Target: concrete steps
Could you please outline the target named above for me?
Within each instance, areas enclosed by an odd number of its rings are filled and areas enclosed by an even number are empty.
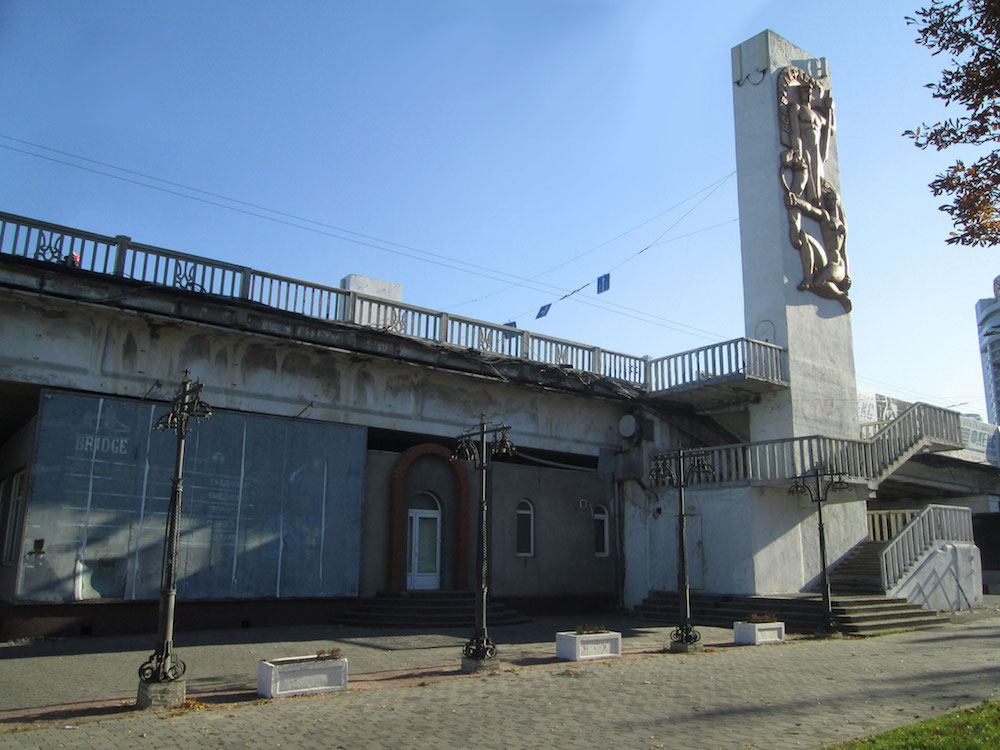
[[[427,629],[432,628],[470,628],[474,626],[476,597],[472,591],[407,591],[381,594],[374,598],[363,600],[337,618],[340,624],[370,627]],[[499,602],[487,601],[487,626],[515,624],[530,620]]]
[[[751,615],[773,615],[785,624],[787,632],[813,633],[818,631],[823,621],[823,606],[821,597],[815,595],[779,597],[691,594],[692,620],[698,625],[731,628],[734,621],[750,619]],[[903,600],[870,595],[833,597],[831,603],[839,631],[849,635],[868,636],[896,630],[911,630],[936,626],[948,622],[948,616],[924,610]],[[676,592],[651,591],[643,603],[635,608],[635,613],[641,618],[666,624],[677,622],[679,605]]]
[[[863,541],[859,544],[839,563],[829,573],[831,592],[835,594],[882,594],[881,568],[880,557],[886,542]]]
[[[903,599],[871,596],[854,598],[842,597],[832,597],[832,609],[842,632],[849,635],[875,635],[889,631],[921,629],[945,624],[949,619],[947,615],[925,610]]]

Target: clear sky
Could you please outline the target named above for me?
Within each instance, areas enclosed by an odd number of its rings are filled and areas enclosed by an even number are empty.
[[[836,100],[841,187],[848,223],[858,387],[986,415],[973,307],[1000,271],[996,250],[946,247],[950,224],[925,185],[958,154],[917,151],[900,133],[942,113],[925,88],[946,62],[913,43],[915,32],[903,22],[920,1],[682,3],[665,0],[417,0],[299,2],[0,0],[0,66],[3,76],[0,140],[0,210],[336,286],[349,272],[402,282],[404,301],[632,354],[665,355],[744,335],[729,49],[768,27],[831,65]],[[594,280],[611,271],[611,290],[597,297]],[[540,305],[555,302],[547,318],[533,319]],[[562,294],[589,283],[585,291],[560,302]]]

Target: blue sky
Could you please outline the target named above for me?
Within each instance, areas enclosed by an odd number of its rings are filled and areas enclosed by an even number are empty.
[[[0,120],[0,210],[250,266],[334,286],[350,272],[403,283],[404,301],[626,352],[662,356],[743,335],[729,48],[768,28],[831,63],[836,101],[842,194],[848,219],[858,387],[985,414],[973,305],[1000,272],[995,249],[950,248],[943,243],[951,227],[925,185],[958,154],[920,152],[899,134],[942,113],[925,88],[946,62],[913,43],[914,32],[903,20],[920,2],[760,3],[681,3],[647,0],[442,0],[366,2],[154,2],[7,0],[0,4],[0,70],[4,71],[4,105]],[[594,285],[535,321],[537,308],[613,269],[610,291],[596,298]],[[148,178],[153,177],[226,197],[214,197]]]

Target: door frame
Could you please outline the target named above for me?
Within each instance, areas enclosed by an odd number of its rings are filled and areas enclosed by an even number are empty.
[[[441,566],[442,516],[440,510],[419,509],[411,508],[407,512],[407,549],[409,553],[407,557],[407,590],[440,590]],[[417,569],[419,558],[419,544],[421,533],[421,519],[431,519],[435,520],[434,529],[434,540],[435,562],[433,573],[420,573]]]

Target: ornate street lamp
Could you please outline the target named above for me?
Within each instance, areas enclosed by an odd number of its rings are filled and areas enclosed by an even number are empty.
[[[463,669],[467,666],[464,660],[470,660],[469,670],[473,671],[485,661],[496,657],[496,648],[488,636],[486,618],[488,582],[488,507],[491,496],[489,489],[488,472],[494,456],[513,455],[515,448],[506,435],[511,428],[501,422],[487,423],[485,414],[481,414],[481,419],[478,426],[465,431],[458,436],[458,445],[451,456],[452,460],[462,459],[471,461],[480,473],[480,511],[478,535],[479,564],[477,572],[477,598],[473,636],[463,647]]]
[[[153,427],[158,431],[173,430],[177,437],[175,470],[166,524],[161,580],[158,639],[156,650],[139,669],[139,676],[142,683],[160,683],[176,681],[185,673],[186,665],[176,655],[173,650],[174,613],[177,582],[177,559],[183,475],[183,462],[186,436],[190,418],[211,420],[212,414],[210,406],[199,398],[204,385],[190,380],[189,371],[185,370],[183,379],[172,403],[171,411],[161,416]]]
[[[811,501],[817,505],[819,547],[821,560],[822,594],[824,615],[819,632],[826,634],[835,632],[838,627],[833,613],[827,559],[825,530],[822,512],[822,506],[831,490],[840,491],[850,489],[850,485],[844,480],[842,474],[824,472],[821,465],[817,465],[814,474],[797,477],[789,488],[789,494],[801,495],[808,494]],[[815,490],[808,484],[807,479],[815,479]],[[826,485],[821,484],[823,478],[827,479]]]
[[[690,651],[700,640],[700,634],[692,627],[686,531],[685,489],[692,480],[707,479],[715,476],[716,470],[707,462],[703,451],[679,449],[653,455],[649,478],[654,486],[670,485],[678,489],[679,508],[678,513],[678,595],[680,606],[680,624],[671,634],[671,651]]]

